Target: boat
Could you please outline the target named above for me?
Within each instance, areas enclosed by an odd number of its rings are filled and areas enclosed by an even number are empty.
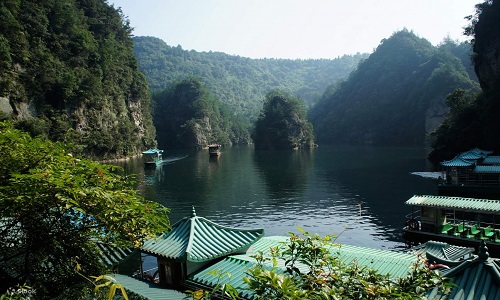
[[[413,208],[418,208],[406,216],[406,224],[403,230],[405,240],[411,243],[422,243],[431,240],[445,242],[454,245],[466,247],[473,247],[477,250],[481,241],[485,241],[490,253],[494,257],[500,257],[500,200],[428,195],[415,195],[405,202]]]
[[[162,160],[162,156],[163,150],[161,150],[156,148],[152,148],[148,150],[143,152],[142,152],[144,159],[144,163],[145,167],[155,167],[161,164],[163,159]]]
[[[447,196],[476,197],[490,199],[496,199],[500,200],[500,156],[491,155],[493,152],[476,148],[469,151],[461,153],[452,159],[440,163],[446,175],[440,179],[438,186],[438,195]]]
[[[212,145],[208,145],[209,153],[210,156],[219,156],[220,154],[221,149],[221,145],[219,144],[210,144]]]

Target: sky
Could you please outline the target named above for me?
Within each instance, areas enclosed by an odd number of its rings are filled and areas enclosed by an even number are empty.
[[[393,33],[405,28],[437,45],[447,37],[457,41],[468,40],[463,34],[463,28],[469,24],[465,17],[474,13],[474,6],[483,0],[108,0],[108,3],[121,8],[123,13],[129,20],[135,36],[153,36],[161,39],[171,46],[181,45],[183,49],[204,52],[212,51],[252,58],[317,59],[333,59],[346,54],[372,53],[384,38],[389,38]]]

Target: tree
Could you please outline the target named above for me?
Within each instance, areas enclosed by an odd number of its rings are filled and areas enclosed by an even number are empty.
[[[9,286],[2,286],[0,290],[16,284],[28,283],[37,293],[37,298],[53,298],[73,288],[83,291],[84,283],[81,276],[74,271],[78,261],[81,267],[80,272],[86,276],[99,275],[106,271],[100,260],[96,242],[102,242],[117,246],[138,246],[146,238],[153,237],[169,229],[168,209],[155,202],[147,201],[133,189],[133,176],[119,174],[120,168],[72,156],[67,145],[31,137],[26,133],[13,129],[11,123],[0,123],[0,228],[0,282]]]
[[[314,145],[313,129],[306,117],[306,112],[303,103],[298,99],[283,91],[275,90],[268,93],[261,113],[256,123],[253,137],[256,148],[265,149],[288,149],[310,147]]]

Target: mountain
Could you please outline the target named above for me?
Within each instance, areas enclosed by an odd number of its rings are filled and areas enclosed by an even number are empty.
[[[158,135],[158,142],[160,147],[169,148],[186,148],[197,149],[206,147],[210,144],[216,144],[229,145],[241,143],[246,144],[251,143],[249,131],[231,116],[233,115],[227,111],[222,104],[204,84],[201,78],[195,77],[189,77],[173,84],[168,88],[154,95],[154,100],[156,104],[154,119]]]
[[[312,125],[307,120],[306,115],[306,111],[301,100],[282,91],[276,90],[268,93],[261,113],[256,123],[253,138],[256,149],[292,149],[309,148],[314,147],[314,138]]]
[[[151,103],[146,80],[140,72],[134,55],[131,28],[120,11],[101,0],[8,0],[0,2],[0,119],[11,119],[16,122],[16,126],[35,135],[48,137],[53,140],[74,143],[74,150],[90,157],[103,158],[112,158],[132,155],[147,147],[155,145],[155,131],[152,120]]]
[[[442,124],[433,134],[431,159],[437,161],[451,158],[458,153],[476,147],[500,152],[500,140],[498,136],[500,129],[500,123],[498,119],[500,112],[500,0],[488,0],[476,6],[476,14],[469,17],[471,23],[466,29],[466,33],[472,38],[473,62],[475,71],[480,82],[481,92],[476,95],[459,91],[449,97],[450,113]]]
[[[277,89],[284,90],[303,99],[307,107],[311,107],[328,86],[346,78],[357,66],[360,60],[366,57],[366,54],[347,55],[339,58],[330,60],[324,59],[295,60],[283,59],[253,59],[230,55],[218,52],[201,52],[183,50],[180,45],[175,47],[170,46],[160,39],[153,37],[134,37],[134,50],[141,70],[145,75],[153,92],[160,91],[177,81],[193,75],[202,78],[208,89],[229,108],[232,113],[242,117],[250,123],[256,120],[261,109],[266,95],[269,91]]]
[[[426,40],[405,29],[382,41],[375,51],[344,81],[339,84],[330,86],[316,106],[311,109],[309,116],[315,130],[318,143],[363,143],[385,145],[424,145],[427,134],[438,126],[447,115],[446,96],[457,88],[472,91],[478,91],[478,83],[470,75],[469,68],[460,57],[465,57],[468,48],[463,45],[457,45],[449,40],[436,48]]]

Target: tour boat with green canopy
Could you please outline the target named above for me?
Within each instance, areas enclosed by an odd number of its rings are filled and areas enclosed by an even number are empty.
[[[412,242],[425,242],[429,240],[441,241],[456,245],[478,248],[480,241],[486,242],[491,254],[497,258],[500,254],[500,200],[469,198],[445,196],[421,195],[415,195],[405,202],[408,206],[419,208],[407,216],[406,225],[404,228],[405,240]]]
[[[142,152],[144,159],[144,163],[146,167],[155,167],[161,164],[162,162],[162,156],[163,150],[157,149],[158,148],[153,148],[146,151]]]

